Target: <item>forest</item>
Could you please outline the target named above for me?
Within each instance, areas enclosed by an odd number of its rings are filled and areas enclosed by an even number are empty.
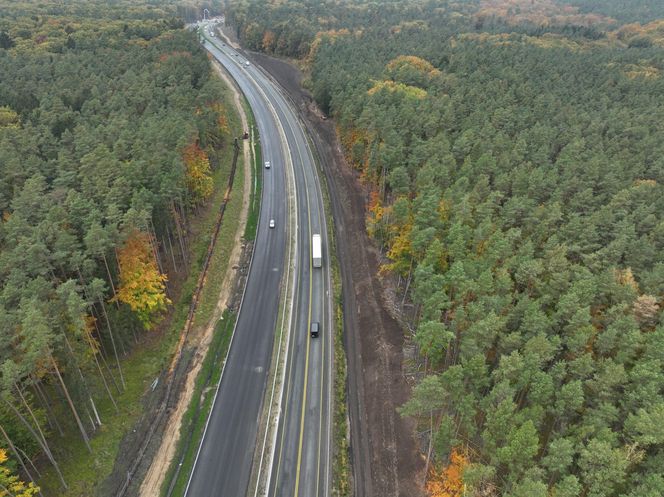
[[[664,4],[657,0],[639,0],[627,2],[622,0],[605,0],[601,1],[593,0],[564,0],[563,3],[579,8],[583,12],[590,12],[599,13],[615,19],[620,22],[638,22],[642,23],[664,18]]]
[[[190,2],[83,1],[48,4],[0,0],[0,495],[37,496],[39,469],[57,474],[62,490],[70,484],[59,467],[73,435],[90,450],[96,431],[109,429],[100,405],[116,411],[126,386],[124,361],[138,343],[155,331],[170,303],[172,277],[181,279],[190,261],[188,226],[212,192],[212,174],[217,166],[219,151],[228,146],[226,111],[219,101],[224,88],[215,76],[194,32],[183,30],[186,15],[196,16],[198,6]],[[95,457],[115,458],[107,453]]]
[[[368,192],[367,228],[385,255],[382,273],[393,278],[403,298],[403,312],[413,328],[408,337],[417,347],[419,380],[401,414],[418,419],[422,450],[430,463],[426,487],[431,497],[484,496],[535,497],[655,497],[664,495],[664,326],[661,313],[664,286],[664,78],[663,10],[661,2],[568,0],[394,1],[384,2],[232,1],[227,17],[242,42],[255,50],[300,59],[307,67],[307,83],[323,111],[333,116],[348,162],[357,169]]]

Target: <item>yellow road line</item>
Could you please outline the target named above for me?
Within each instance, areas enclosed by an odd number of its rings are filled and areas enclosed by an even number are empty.
[[[309,271],[310,269],[309,288],[308,317],[307,322],[307,337],[304,379],[303,395],[301,413],[299,442],[298,447],[298,455],[296,467],[296,480],[294,492],[294,497],[298,496],[300,477],[305,417],[306,411],[307,388],[308,382],[308,370],[309,364],[311,316],[313,277],[312,254],[312,248],[310,242]],[[309,235],[310,239],[312,234],[311,227],[311,215],[309,197],[309,191],[307,186],[306,190],[307,208]],[[302,167],[303,167],[302,157],[298,146],[298,153]],[[305,176],[305,186],[306,184],[306,174]]]
[[[287,376],[288,380],[286,394],[286,402],[284,414],[284,423],[280,440],[279,454],[278,458],[276,479],[275,484],[275,491],[278,487],[280,476],[280,467],[282,459],[284,440],[286,429],[286,423],[290,397],[290,392],[292,381],[292,356],[294,353],[294,349],[291,354],[291,360],[288,360],[288,371]],[[301,279],[298,274],[298,288],[294,297],[295,298],[298,292]],[[297,306],[300,307],[299,301]],[[266,490],[269,494],[269,489]]]
[[[288,167],[289,163],[293,176],[293,181],[296,182],[295,177],[295,171],[292,161],[292,153],[288,144],[283,125],[280,121],[276,110],[258,80],[252,78],[255,86],[263,96],[266,104],[270,109],[283,141],[281,150],[285,152],[284,161],[284,167]],[[287,419],[292,379],[292,361],[288,361],[288,352],[291,351],[291,357],[295,352],[289,347],[287,351],[286,361],[288,362],[288,368],[286,374],[287,379],[286,392],[286,403],[283,420]],[[279,454],[278,458],[276,479],[274,489],[278,488],[280,473],[280,467],[283,454],[283,450],[286,424],[284,420],[284,427],[279,444]],[[297,299],[301,282],[301,278],[298,273],[296,289],[292,297],[293,299]],[[295,201],[296,207],[295,211],[296,223],[298,218],[297,207],[297,188],[295,184]],[[299,298],[296,303],[297,310],[296,314],[297,316],[300,306]],[[266,488],[266,495],[269,495],[269,488]],[[292,328],[289,327],[288,333],[292,333]],[[288,175],[286,172],[286,181],[288,184]],[[283,149],[285,144],[286,150]],[[288,265],[290,266],[290,259]]]
[[[321,356],[320,367],[321,371],[320,388],[320,394],[319,407],[320,411],[319,420],[319,432],[317,454],[317,464],[316,487],[315,497],[318,497],[319,493],[320,469],[320,452],[322,432],[323,426],[322,427],[323,413],[323,395],[325,371],[325,341],[324,337],[321,337]],[[322,316],[325,316],[324,311]],[[322,282],[324,284],[324,277]],[[331,330],[327,330],[329,333]]]

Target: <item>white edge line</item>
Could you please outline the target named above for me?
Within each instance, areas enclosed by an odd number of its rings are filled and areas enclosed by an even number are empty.
[[[327,300],[328,316],[328,330],[333,330],[334,313],[335,309],[331,285],[330,256],[330,247],[328,237],[328,225],[319,172],[318,163],[313,155],[310,138],[301,118],[293,109],[292,100],[284,94],[279,84],[260,66],[255,65],[275,87],[286,108],[293,118],[295,126],[289,125],[294,133],[296,129],[301,133],[310,161],[313,166],[313,174],[321,207],[322,219],[321,230],[325,235],[325,246],[327,254],[326,261],[326,275],[328,296]],[[330,469],[332,462],[330,450],[331,440],[332,406],[333,401],[332,388],[334,376],[333,372],[334,354],[334,333],[326,334],[328,342],[328,351],[330,359],[328,363],[327,400],[327,431],[327,461],[325,465],[325,496],[329,495],[330,489]]]
[[[293,117],[303,137],[309,156],[314,167],[316,185],[320,194],[319,198],[323,206],[322,212],[323,224],[325,228],[325,237],[327,253],[326,267],[327,271],[328,305],[332,301],[333,297],[331,287],[330,260],[330,249],[328,241],[327,219],[322,193],[322,189],[318,172],[317,162],[313,156],[310,140],[305,126],[303,126],[302,120],[296,112],[292,112],[291,99],[283,92],[281,87],[277,81],[266,71],[259,65],[253,64],[254,68],[261,72],[266,79],[272,82],[278,93]],[[328,377],[327,388],[328,392],[327,405],[327,451],[328,457],[325,471],[326,475],[325,495],[329,495],[330,489],[330,469],[332,462],[330,455],[332,415],[332,383],[335,376],[333,371],[334,351],[334,337],[332,336],[328,339],[330,359],[328,362]],[[328,318],[328,329],[332,330],[332,323],[334,320],[334,313],[335,307],[333,302],[328,307],[330,311]]]
[[[205,436],[216,401],[224,371],[226,364],[226,360],[222,368],[222,372],[208,417],[205,428],[190,475],[187,486],[185,490],[184,497],[186,497],[192,480]],[[290,166],[289,170],[293,175],[293,167],[290,149],[288,142],[285,138],[285,133],[272,104],[266,96],[258,84],[256,84],[256,88],[262,93],[265,101],[268,105],[274,118],[282,137],[283,142],[288,150],[286,156],[286,161]],[[238,312],[238,316],[227,354],[227,359],[230,352],[235,331],[244,300],[244,296],[248,280],[246,281],[240,305],[240,312]],[[274,442],[273,444],[272,458],[271,456],[270,460],[268,478],[266,486],[266,492],[269,492],[269,486],[271,479],[271,473],[274,457]],[[292,326],[292,309],[294,301],[292,301],[289,316],[289,327],[288,329],[286,355],[290,344],[290,330]],[[262,466],[262,462],[264,454],[265,442],[264,444],[261,456],[261,462],[259,468],[256,492],[258,491],[260,478],[260,471]],[[220,50],[215,42],[216,40],[211,40],[206,37],[206,39],[215,49]],[[281,401],[280,403],[280,407],[277,413],[277,428],[281,412]],[[297,231],[297,209],[295,209],[295,216],[296,220],[295,225],[295,231]],[[285,374],[286,368],[284,366],[282,374],[282,385]],[[277,435],[278,429],[274,431],[273,443]],[[240,68],[243,66],[238,62],[231,58]],[[253,263],[253,250],[250,265],[250,270]],[[290,261],[289,259],[288,274],[290,274]],[[296,234],[295,239],[296,248],[297,248],[297,236]],[[291,252],[292,248],[291,244],[289,244],[289,252]],[[294,285],[296,279],[293,279],[292,288]],[[285,314],[282,320],[282,330],[283,328],[283,319],[285,319]],[[282,400],[283,402],[283,386],[282,388]],[[274,387],[273,385],[272,396],[274,393]],[[295,257],[297,258],[297,251],[296,249]],[[266,429],[266,437],[269,430]],[[297,260],[295,262],[295,266],[297,266]],[[260,211],[259,212],[259,222],[260,220]],[[277,352],[280,353],[280,347]],[[268,416],[268,424],[269,422],[269,414]],[[291,201],[289,195],[289,202]],[[271,402],[270,404],[270,411],[271,409]],[[292,177],[289,178],[293,181]]]
[[[203,433],[189,477],[183,496],[186,497],[191,484],[192,479],[196,469],[197,464],[212,414],[222,382],[223,376],[229,355],[231,351],[235,333],[243,305],[245,295],[254,258],[254,251],[252,248],[252,253],[244,287],[238,313],[229,345],[215,393]],[[260,209],[258,213],[257,230],[260,225],[261,211]],[[260,170],[259,165],[256,164],[256,176]],[[210,43],[216,48],[218,49],[214,43]]]
[[[290,338],[292,330],[293,308],[295,301],[295,287],[296,279],[294,276],[291,282],[291,300],[289,314],[288,328],[284,331],[283,324],[285,313],[282,319],[282,332],[287,331],[285,352],[286,362],[282,369],[279,407],[277,411],[275,427],[273,431],[272,446],[269,456],[269,464],[267,470],[267,479],[263,495],[267,495],[269,491],[276,447],[276,441],[283,402],[285,376],[287,368],[288,354],[290,346]],[[293,268],[294,275],[299,264],[297,247],[298,243],[297,231],[298,223],[298,217],[296,184],[294,180],[294,169],[290,147],[281,123],[272,104],[258,84],[256,86],[263,95],[277,123],[284,144],[287,149],[286,161],[289,166],[287,178],[292,187],[289,197],[289,207],[295,198],[295,221],[292,235],[295,241],[295,252]],[[254,496],[257,497],[260,486],[261,474],[270,423],[271,412],[277,376],[275,373],[271,394],[264,440],[261,452],[261,457],[257,474],[257,481]],[[293,246],[292,241],[289,245],[288,273],[290,274],[292,251]],[[279,355],[281,351],[281,346],[278,350],[277,367]]]
[[[334,342],[332,335],[328,341],[329,347],[330,360],[328,362],[328,377],[327,388],[328,392],[327,405],[327,452],[328,456],[325,470],[326,476],[325,495],[329,495],[330,485],[329,485],[331,458],[330,457],[331,431],[332,397],[332,380],[334,376],[333,372]],[[291,111],[291,114],[295,117],[295,121],[305,141],[311,162],[314,166],[314,173],[318,190],[321,194],[319,198],[322,200],[322,189],[315,160],[310,149],[310,145],[306,132],[298,115]],[[269,485],[271,481],[273,460],[274,460],[275,440],[278,433],[278,425],[281,413],[281,408],[283,400],[283,380],[286,368],[284,367],[282,373],[282,390],[281,388],[282,397],[277,414],[277,429],[274,431],[272,456],[270,459],[268,478],[265,489],[265,494],[269,493]],[[325,243],[328,255],[326,263],[327,275],[328,305],[333,297],[331,292],[330,257],[329,243]],[[330,312],[328,318],[328,329],[332,330],[332,323],[334,319],[334,304],[328,306]],[[268,80],[274,83],[274,79],[264,71],[262,67],[252,64]],[[279,85],[275,84],[275,88],[282,99],[286,102],[286,106],[291,110],[288,104],[289,98],[285,98]],[[323,205],[323,223],[325,227],[326,241],[327,242],[327,218]],[[261,456],[261,466],[259,466],[258,478],[260,481],[260,473],[265,447],[265,440]],[[288,161],[292,168],[292,162],[287,140],[283,140],[289,150]],[[272,103],[266,98],[265,99],[275,117],[275,112]],[[284,135],[281,123],[278,118],[275,119],[279,126],[280,134]],[[293,302],[291,302],[291,314],[289,318],[289,331],[292,325],[292,308]],[[215,43],[216,39],[208,41],[219,50]],[[263,90],[259,85],[256,85],[260,92],[266,97]],[[231,58],[240,68],[244,67],[237,61]],[[257,497],[259,485],[257,481],[255,497]],[[288,353],[290,335],[289,333],[286,353]],[[236,48],[235,52],[240,52]],[[296,210],[296,219],[297,217],[297,208]],[[272,393],[274,393],[274,384]],[[270,411],[272,403],[271,398]],[[297,235],[296,237],[296,245],[297,243]],[[268,415],[268,423],[269,421],[269,413]]]

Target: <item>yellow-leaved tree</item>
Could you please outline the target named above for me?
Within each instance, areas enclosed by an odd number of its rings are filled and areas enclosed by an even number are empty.
[[[8,461],[8,457],[4,449],[0,449],[0,497],[31,497],[38,494],[40,488],[31,483],[27,484],[20,480],[19,477],[13,474],[10,469],[4,465]]]
[[[156,315],[165,309],[170,302],[165,293],[165,283],[167,279],[166,275],[160,273],[151,245],[149,235],[137,230],[133,230],[118,253],[120,268],[120,285],[117,295],[117,299],[129,305],[147,330],[153,327]]]
[[[11,127],[18,128],[18,124],[19,120],[18,114],[10,108],[4,106],[0,106],[0,128]]]
[[[385,72],[387,77],[395,82],[424,89],[428,88],[432,81],[441,76],[441,72],[430,63],[424,59],[414,56],[401,55],[388,63]]]
[[[186,176],[187,186],[192,195],[194,204],[197,204],[207,199],[213,191],[213,182],[208,155],[194,142],[187,146],[183,152],[183,158],[186,168]]]

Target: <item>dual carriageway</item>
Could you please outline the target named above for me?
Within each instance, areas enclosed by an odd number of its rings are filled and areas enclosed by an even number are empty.
[[[256,174],[262,174],[262,198],[258,228],[251,264],[231,346],[184,497],[233,497],[266,495],[272,497],[328,497],[330,488],[331,470],[333,348],[332,298],[325,212],[315,163],[303,127],[291,105],[274,82],[258,67],[249,63],[244,55],[212,36],[204,25],[205,47],[233,78],[245,96],[256,119],[263,159],[270,162],[270,167],[257,169]],[[313,267],[313,234],[320,234],[322,243],[322,268]],[[321,334],[313,339],[309,331],[314,321],[320,323]]]

